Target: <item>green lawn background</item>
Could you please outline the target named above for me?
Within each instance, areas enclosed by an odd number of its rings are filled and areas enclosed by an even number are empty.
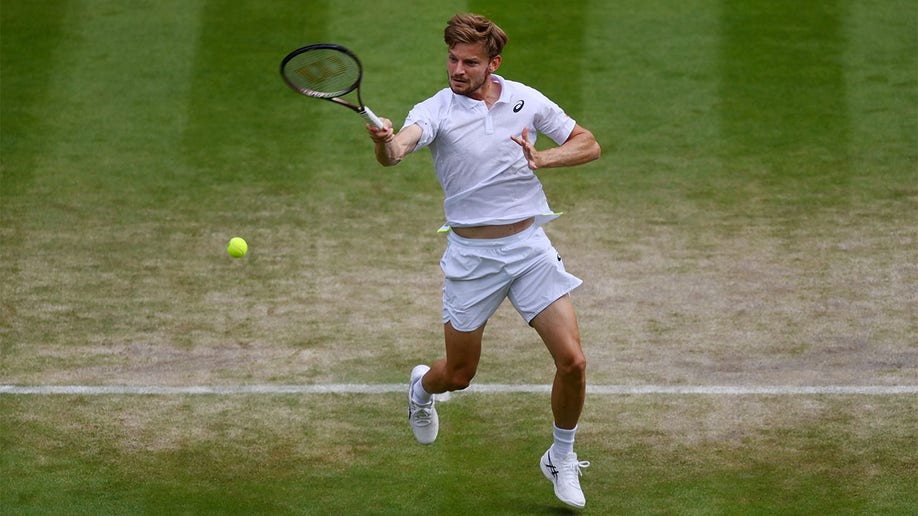
[[[99,1],[4,2],[0,6],[0,240],[0,381],[4,384],[188,384],[402,382],[410,365],[439,355],[440,194],[425,152],[390,170],[376,166],[359,117],[332,105],[299,97],[281,83],[276,69],[285,52],[312,41],[335,41],[354,48],[365,64],[364,98],[377,113],[400,123],[409,107],[444,86],[442,26],[455,11],[479,11],[497,19],[512,36],[500,73],[540,88],[598,136],[605,156],[590,166],[541,174],[554,208],[567,213],[549,228],[569,267],[586,280],[576,297],[594,384],[912,384],[918,383],[916,237],[918,222],[918,15],[908,2],[602,2],[444,2],[407,6],[403,2]],[[405,429],[401,396],[84,397],[2,395],[2,513],[76,513],[553,514],[562,511],[533,463],[548,443],[547,399],[539,395],[461,396],[443,406],[445,435],[434,448],[416,447]],[[590,511],[601,513],[699,514],[908,513],[916,504],[915,396],[590,397],[577,447],[593,464],[583,477]],[[546,352],[506,309],[489,329],[480,382],[547,383],[552,370]],[[248,239],[252,253],[241,261],[225,256],[225,242],[237,233]]]

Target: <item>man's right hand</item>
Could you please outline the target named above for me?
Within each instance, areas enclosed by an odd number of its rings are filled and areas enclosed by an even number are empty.
[[[372,124],[367,124],[367,130],[371,139],[376,143],[383,144],[390,142],[395,136],[393,126],[391,120],[384,118],[380,118],[380,120],[383,124],[385,128],[381,129]]]

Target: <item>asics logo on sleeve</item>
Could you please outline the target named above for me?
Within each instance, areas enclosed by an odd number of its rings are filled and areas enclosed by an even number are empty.
[[[525,104],[525,100],[521,100],[514,106],[513,111],[515,113],[517,113],[521,111]]]

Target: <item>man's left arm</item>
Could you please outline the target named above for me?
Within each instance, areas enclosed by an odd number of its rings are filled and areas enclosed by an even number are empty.
[[[525,156],[531,169],[536,170],[542,168],[565,167],[578,165],[598,159],[601,154],[601,147],[591,132],[576,123],[571,133],[562,145],[544,150],[537,150],[528,137],[528,128],[524,128],[520,136],[511,136],[512,140],[522,147]]]

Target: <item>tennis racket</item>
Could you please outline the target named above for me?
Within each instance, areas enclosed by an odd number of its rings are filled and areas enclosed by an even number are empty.
[[[280,72],[285,82],[297,92],[310,97],[325,99],[344,106],[358,113],[368,122],[381,129],[385,126],[374,113],[364,104],[360,95],[360,85],[362,78],[362,65],[354,53],[343,46],[327,43],[317,43],[300,48],[288,54],[281,63]],[[357,106],[341,97],[357,89]]]

